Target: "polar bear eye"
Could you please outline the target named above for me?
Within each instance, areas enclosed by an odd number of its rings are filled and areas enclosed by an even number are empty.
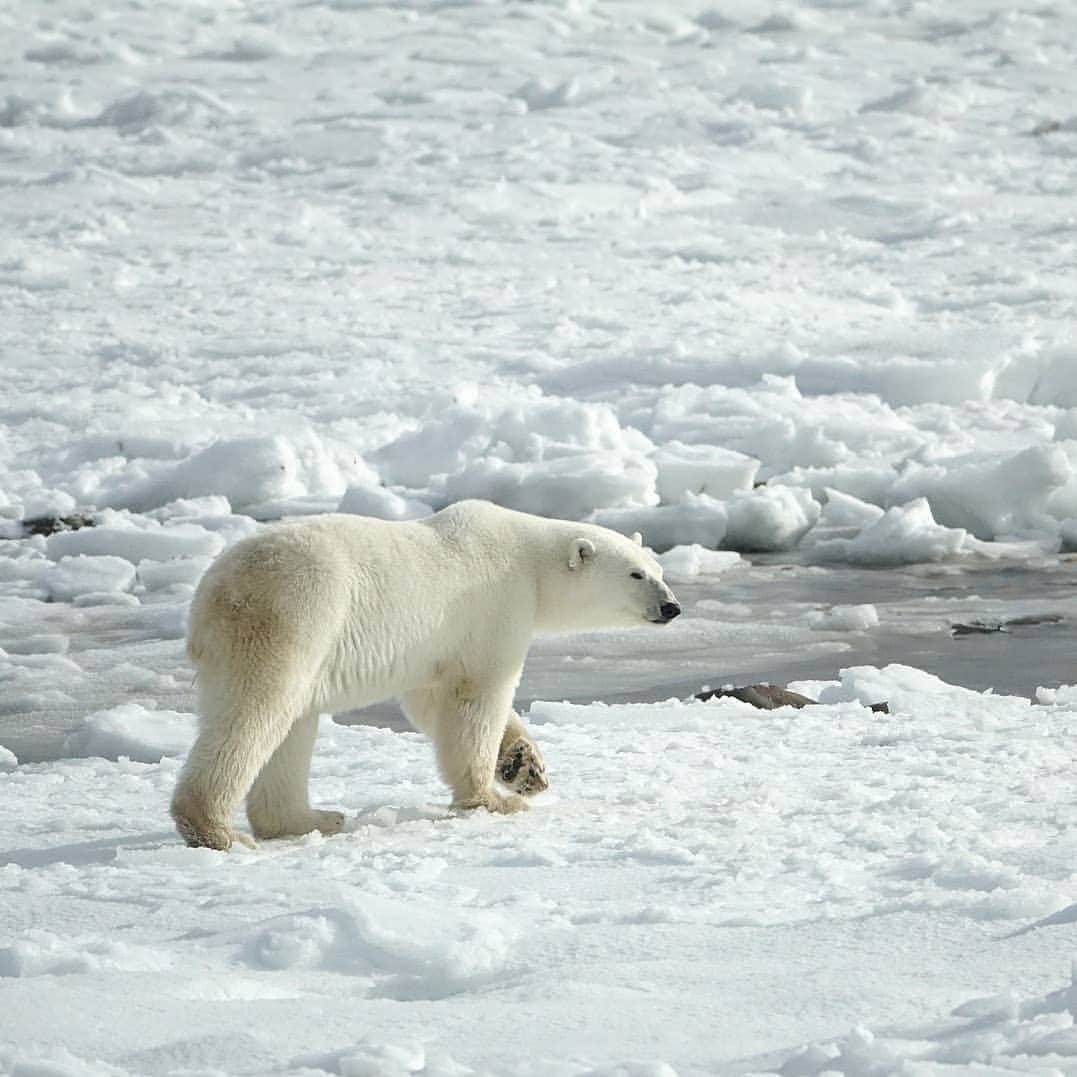
[[[630,573],[631,577],[635,579],[643,579],[644,577],[643,573],[638,571],[634,571]]]

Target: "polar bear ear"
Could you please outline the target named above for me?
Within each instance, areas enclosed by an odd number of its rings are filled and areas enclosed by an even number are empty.
[[[580,537],[573,540],[568,561],[569,570],[575,570],[595,556],[596,549],[594,543],[584,537]]]
[[[632,542],[638,546],[643,546],[643,541],[642,536],[640,532],[636,531],[631,534],[630,538]]]

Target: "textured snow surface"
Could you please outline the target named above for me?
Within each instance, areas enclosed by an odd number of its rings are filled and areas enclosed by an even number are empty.
[[[1073,876],[1077,811],[1071,793],[1077,712],[1072,691],[1051,706],[957,689],[911,668],[844,670],[840,683],[806,686],[831,702],[799,711],[760,712],[734,701],[612,706],[535,703],[529,719],[549,762],[552,787],[521,817],[451,816],[424,737],[323,722],[312,775],[316,800],[346,809],[350,830],[336,837],[270,842],[224,854],[183,848],[167,826],[166,803],[194,717],[127,708],[89,719],[88,754],[123,746],[129,759],[78,758],[24,766],[3,775],[0,966],[0,1061],[14,1073],[78,1074],[546,1074],[885,1073],[912,1062],[1073,1073],[1077,996],[1066,986],[1077,933]],[[875,715],[863,704],[884,698],[893,713]]]
[[[554,785],[527,816],[453,818],[421,737],[325,723],[313,770],[316,796],[349,812],[349,833],[217,855],[180,846],[165,809],[194,722],[181,642],[190,595],[211,557],[270,518],[336,510],[407,520],[468,495],[643,533],[676,577],[702,587],[742,570],[731,551],[793,551],[810,566],[1042,560],[1077,547],[1077,349],[1073,346],[1077,8],[1062,2],[587,0],[239,0],[175,3],[0,0],[0,888],[0,1070],[24,1077],[217,1077],[235,1074],[647,1077],[749,1073],[882,1075],[1077,1073],[1074,738],[1077,698],[1066,654],[1038,702],[956,689],[917,669],[862,667],[798,686],[821,706],[762,714],[735,703],[532,708]],[[757,619],[751,607],[704,596],[654,649],[593,640],[539,670],[547,695],[654,688],[717,667],[726,647],[826,658],[894,634],[894,607],[841,592]],[[96,528],[22,539],[21,519],[92,512]],[[63,760],[19,763],[36,736],[60,727]]]
[[[177,6],[0,2],[0,220],[4,224],[0,516],[111,509],[143,516],[184,500],[194,507],[186,531],[63,541],[47,552],[153,562],[212,547],[193,529],[211,502],[251,519],[334,509],[407,519],[468,495],[550,515],[597,518],[645,533],[656,548],[695,542],[744,550],[816,549],[820,557],[872,564],[971,557],[978,541],[1029,539],[1052,551],[1077,536],[1077,352],[1073,347],[1073,74],[1077,13],[1067,4],[817,2],[548,2],[273,0]],[[57,574],[28,563],[0,583],[85,603],[139,593],[124,566],[75,561]],[[844,534],[814,535],[829,490],[900,515],[845,523]]]

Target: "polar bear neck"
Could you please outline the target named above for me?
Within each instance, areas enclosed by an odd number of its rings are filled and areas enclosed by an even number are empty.
[[[605,529],[593,525],[539,516],[510,509],[487,502],[469,500],[456,503],[428,519],[445,543],[466,546],[466,558],[476,571],[482,571],[492,585],[503,591],[508,601],[525,602],[519,586],[530,573],[533,607],[529,612],[533,631],[541,634],[570,632],[599,627],[589,621],[574,594],[578,580],[568,566],[569,554],[573,540],[584,535],[602,543]]]

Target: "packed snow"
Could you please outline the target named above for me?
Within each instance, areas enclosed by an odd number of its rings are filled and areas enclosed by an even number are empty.
[[[182,499],[258,519],[334,508],[404,519],[468,496],[541,513],[651,526],[658,547],[697,540],[738,550],[787,550],[805,542],[823,557],[870,563],[973,556],[960,531],[983,542],[1023,538],[1057,551],[1077,530],[1077,354],[1072,347],[1072,85],[1067,58],[1075,17],[1066,7],[813,2],[784,7],[744,0],[717,9],[690,3],[382,4],[272,2],[174,11],[66,3],[1,10],[6,97],[0,116],[7,311],[1,337],[8,372],[0,453],[0,514],[10,519],[73,511],[128,511],[139,521]],[[813,543],[831,497],[845,495],[904,514],[884,532]],[[132,558],[129,545],[100,538],[78,553]],[[105,564],[99,594],[130,591]],[[94,566],[74,565],[66,599]],[[181,545],[166,529],[149,547]]]
[[[18,767],[4,778],[4,937],[0,946],[0,1056],[11,1072],[28,1074],[309,1073],[550,1074],[887,1073],[910,1063],[1071,1072],[1077,1008],[1068,970],[1077,924],[1072,887],[1077,811],[1072,795],[1075,696],[1044,705],[956,688],[907,666],[848,668],[836,682],[792,685],[825,701],[816,707],[762,713],[734,700],[618,706],[535,703],[528,715],[554,777],[551,789],[522,817],[452,817],[422,736],[324,722],[314,767],[315,796],[349,812],[349,832],[218,853],[182,848],[168,829],[164,808],[194,716],[129,707],[91,716],[64,761]],[[876,715],[865,704],[886,698],[892,713]]]
[[[1070,551],[1077,550],[1077,349],[1073,346],[1076,8],[1050,3],[640,0],[250,0],[175,5],[0,1],[0,364],[0,887],[0,1073],[70,1077],[249,1074],[630,1075],[1076,1072],[1074,707]],[[348,833],[216,854],[182,847],[165,808],[193,729],[191,672],[181,651],[191,593],[216,554],[273,519],[330,510],[412,520],[466,496],[642,533],[686,603],[668,633],[539,641],[523,685],[553,785],[523,817],[450,817],[427,744],[415,733],[324,721],[313,777],[317,796],[348,810]],[[1012,632],[1007,653],[982,645],[959,687],[914,665],[959,664],[945,649],[954,615],[1043,614],[1064,615],[1056,636]],[[781,669],[819,706],[762,713],[734,701],[686,702],[706,677]],[[1029,698],[987,691],[1007,670],[1023,662]],[[976,594],[991,568],[1042,573],[998,582],[999,599]]]

